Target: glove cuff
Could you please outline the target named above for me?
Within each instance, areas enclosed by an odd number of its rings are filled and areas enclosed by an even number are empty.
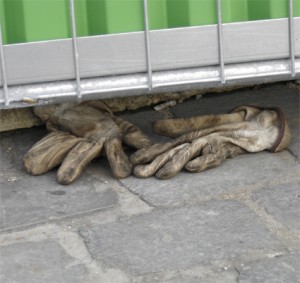
[[[277,152],[282,150],[286,148],[289,144],[291,139],[291,135],[289,127],[287,123],[286,118],[281,108],[277,107],[273,107],[275,108],[265,108],[268,109],[273,110],[277,112],[278,113],[279,121],[279,134],[276,141],[272,147],[272,148],[268,150],[272,152]]]
[[[230,113],[239,110],[239,108],[242,109],[245,107],[251,107],[255,108],[259,110],[269,110],[276,111],[278,115],[278,123],[279,133],[277,138],[275,142],[272,147],[268,150],[272,152],[278,152],[284,149],[289,145],[291,138],[291,133],[285,116],[281,108],[279,107],[262,107],[250,105],[241,105],[243,106],[236,107],[230,111]]]

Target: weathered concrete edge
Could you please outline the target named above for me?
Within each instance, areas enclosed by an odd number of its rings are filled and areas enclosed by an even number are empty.
[[[133,111],[145,107],[149,107],[161,103],[169,101],[176,101],[177,104],[187,99],[195,96],[200,95],[211,93],[227,92],[248,87],[252,85],[243,85],[241,86],[227,86],[223,88],[213,88],[172,93],[166,93],[146,95],[132,96],[117,98],[103,99],[104,102],[111,108],[113,112],[120,112],[128,110]],[[4,109],[0,110],[0,132],[8,131],[17,129],[26,128],[30,128],[34,126],[38,126],[44,124],[41,120],[33,114],[32,107],[26,107],[24,108],[8,109]]]

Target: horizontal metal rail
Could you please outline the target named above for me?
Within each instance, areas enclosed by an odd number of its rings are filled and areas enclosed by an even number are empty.
[[[169,91],[180,91],[192,89],[204,89],[214,87],[221,87],[225,85],[220,82],[220,69],[218,65],[214,67],[205,67],[185,69],[169,71],[161,71],[153,72],[153,88],[151,93],[157,93]],[[149,93],[148,84],[148,76],[145,72],[140,74],[125,75],[88,79],[82,79],[81,83],[82,99],[89,99],[119,97]],[[9,107],[26,107],[29,105],[68,101],[76,99],[77,95],[77,87],[76,80],[69,80],[65,81],[15,86],[10,86],[10,93],[12,97]],[[226,65],[225,73],[226,79],[226,85],[239,85],[257,83],[264,81],[270,82],[286,80],[292,80],[290,72],[290,59],[280,60],[265,61],[253,63],[243,63]],[[300,79],[300,59],[295,59],[295,76],[293,79]],[[0,107],[5,108],[4,99],[0,99]],[[2,88],[0,91],[0,97],[4,97]]]
[[[8,106],[9,104],[8,90],[6,74],[5,58],[3,49],[2,34],[2,27],[0,22],[0,66],[2,78],[2,83],[3,95],[5,106]]]

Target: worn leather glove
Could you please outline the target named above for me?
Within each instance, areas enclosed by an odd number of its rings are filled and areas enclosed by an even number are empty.
[[[246,152],[257,152],[265,150],[276,152],[286,148],[290,142],[291,136],[284,114],[280,108],[263,108],[251,106],[241,106],[232,110],[229,114],[217,115],[208,115],[183,119],[169,119],[156,121],[154,124],[154,129],[157,133],[176,138],[164,144],[155,144],[148,148],[139,150],[130,157],[131,162],[136,165],[134,169],[134,174],[139,177],[144,178],[154,175],[160,179],[165,179],[170,178],[175,175],[183,168],[191,172],[200,172],[218,166],[225,159]]]
[[[78,104],[76,103],[71,104],[51,105],[44,107],[36,107],[34,111],[46,124],[47,128],[51,133],[35,144],[24,156],[24,165],[27,171],[34,175],[40,175],[60,165],[57,175],[57,179],[60,184],[69,184],[77,179],[91,160],[100,155],[103,149],[104,149],[114,176],[117,178],[124,178],[131,174],[132,170],[132,165],[123,150],[122,145],[122,140],[128,145],[139,149],[147,147],[152,144],[151,140],[136,127],[130,123],[113,115],[112,111],[102,101],[89,101]]]

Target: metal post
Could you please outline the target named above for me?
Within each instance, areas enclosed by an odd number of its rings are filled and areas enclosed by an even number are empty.
[[[293,8],[293,0],[289,0],[289,38],[290,56],[291,72],[291,76],[294,77],[295,77],[295,50],[294,31],[294,27]]]
[[[152,75],[151,57],[150,50],[150,38],[149,25],[148,6],[148,0],[144,0],[144,14],[145,32],[145,40],[146,58],[147,63],[148,79],[148,87],[149,91],[151,91],[153,86]]]
[[[70,12],[71,16],[72,32],[73,53],[74,55],[75,72],[77,87],[77,96],[78,100],[81,100],[82,95],[81,90],[80,71],[79,66],[79,58],[77,42],[76,22],[75,20],[74,1],[75,0],[70,0]]]
[[[223,37],[222,20],[222,11],[221,0],[217,0],[217,6],[218,24],[218,43],[219,57],[219,61],[221,73],[221,82],[224,83],[225,83],[226,79],[225,78],[224,57],[223,41]]]
[[[4,94],[5,106],[8,106],[9,104],[9,98],[8,89],[6,73],[6,69],[4,59],[3,43],[2,34],[2,27],[0,22],[0,58],[1,66],[2,78],[3,90]]]

